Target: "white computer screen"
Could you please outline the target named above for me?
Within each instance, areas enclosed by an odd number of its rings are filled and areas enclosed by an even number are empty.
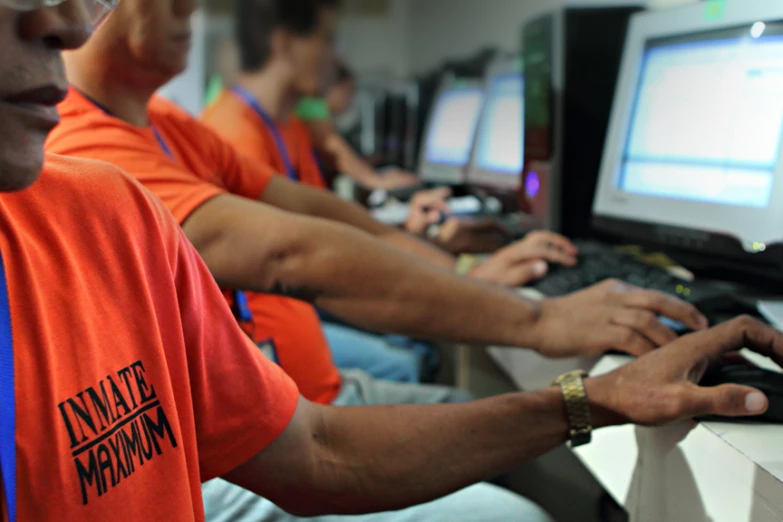
[[[468,87],[466,88],[457,88],[444,92],[438,99],[429,128],[426,144],[425,155],[427,162],[434,164],[459,165],[465,165],[468,161],[484,98],[483,89]]]
[[[524,82],[521,74],[512,73],[496,78],[490,85],[488,98],[484,109],[476,146],[475,162],[477,167],[485,170],[517,176],[522,172],[523,166],[524,102],[523,96]]]
[[[783,35],[760,22],[747,31],[727,31],[725,35],[697,35],[648,41],[642,62],[641,74],[618,178],[619,190],[634,194],[765,209],[769,204],[783,136]]]

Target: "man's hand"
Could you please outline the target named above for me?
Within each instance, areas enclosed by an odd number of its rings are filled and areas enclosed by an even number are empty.
[[[455,255],[464,253],[473,254],[480,254],[494,252],[508,244],[513,237],[512,231],[500,222],[491,218],[451,217],[441,226],[436,237],[431,240],[441,248]]]
[[[644,425],[661,425],[681,419],[712,415],[738,417],[762,414],[768,408],[768,399],[760,392],[752,388],[732,384],[706,388],[697,385],[710,363],[720,360],[723,355],[744,348],[749,348],[783,365],[783,334],[749,317],[741,317],[711,329],[686,336],[607,375],[586,381],[587,396],[593,406],[593,420],[596,427],[614,424],[629,423]]]
[[[530,233],[523,239],[499,251],[487,261],[478,266],[471,272],[471,276],[510,287],[518,287],[544,276],[548,270],[547,262],[551,262],[571,266],[576,264],[577,249],[567,238],[548,231],[536,231]]]
[[[377,181],[372,188],[390,190],[412,186],[421,183],[421,181],[416,175],[396,168],[392,168],[385,171],[381,174],[377,176]]]
[[[410,233],[419,236],[423,236],[429,226],[438,223],[442,218],[442,216],[449,213],[449,209],[447,200],[451,195],[451,190],[446,187],[418,192],[412,198],[410,204],[410,214],[404,225],[405,230]]]
[[[538,351],[547,357],[558,358],[599,354],[613,348],[634,355],[642,355],[658,347],[673,342],[678,336],[659,320],[657,316],[664,316],[683,323],[693,330],[702,330],[708,326],[707,320],[692,306],[678,299],[659,292],[643,290],[615,280],[609,280],[584,290],[564,297],[544,300],[541,304],[540,315],[535,327],[534,337]]]

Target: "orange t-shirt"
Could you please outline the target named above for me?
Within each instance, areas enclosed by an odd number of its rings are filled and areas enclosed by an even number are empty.
[[[223,91],[220,96],[214,103],[207,107],[202,115],[201,120],[242,153],[256,160],[262,164],[269,165],[278,172],[285,174],[285,164],[272,132],[253,108],[232,91]],[[293,116],[286,122],[277,122],[277,127],[286,147],[293,168],[300,182],[320,188],[327,188],[322,172],[313,152],[313,146],[307,126],[297,116]]]
[[[114,521],[203,521],[200,483],[230,471],[264,449],[280,435],[292,419],[299,397],[295,385],[279,368],[269,362],[237,326],[210,274],[165,207],[124,173],[105,163],[48,155],[41,179],[28,190],[0,195],[0,249],[7,282],[10,307],[15,373],[18,520],[39,522]]]
[[[68,97],[60,106],[62,121],[49,137],[46,147],[49,152],[106,160],[127,171],[160,198],[181,225],[201,204],[211,198],[228,192],[256,200],[260,197],[274,173],[257,162],[239,154],[209,129],[167,100],[156,97],[149,105],[148,118],[165,142],[173,157],[168,156],[157,139],[153,127],[136,127],[105,113],[75,90],[71,90]],[[273,346],[277,361],[297,384],[302,395],[312,401],[324,404],[331,403],[337,395],[342,383],[338,370],[335,366],[316,311],[307,303],[282,297],[248,293],[255,326],[255,341]]]

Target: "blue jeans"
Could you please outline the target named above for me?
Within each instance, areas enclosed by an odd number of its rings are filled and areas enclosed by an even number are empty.
[[[350,327],[332,323],[322,323],[325,335],[331,348],[333,359],[338,368],[347,370],[354,369],[361,369],[376,378],[391,381],[413,383],[420,382],[423,368],[427,361],[426,349],[416,346],[405,346],[403,342],[394,343],[390,338],[360,331]]]
[[[456,522],[552,522],[551,518],[535,504],[508,491],[486,483],[477,484],[432,502],[393,512],[353,516],[323,516],[304,519],[290,515],[269,501],[221,479],[216,479],[201,485],[207,522]],[[468,393],[458,389],[441,386],[410,384],[380,381],[361,371],[343,371],[343,387],[332,405],[337,406],[455,403],[463,402],[473,399]]]

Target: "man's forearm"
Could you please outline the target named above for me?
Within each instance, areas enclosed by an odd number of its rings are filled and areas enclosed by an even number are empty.
[[[225,195],[207,202],[183,224],[184,230],[206,262],[216,280],[223,287],[277,293],[311,301],[337,316],[369,329],[418,337],[469,343],[537,347],[531,337],[539,314],[538,305],[502,287],[455,275],[449,270],[437,267],[356,229],[326,220],[313,219],[284,212],[240,198]]]
[[[378,222],[364,209],[358,205],[340,200],[333,195],[322,190],[296,184],[283,179],[275,179],[262,197],[263,202],[281,209],[307,216],[326,219],[351,226],[382,239],[399,248],[438,266],[451,269],[455,262],[454,256],[423,240]]]
[[[277,284],[284,294],[309,295],[318,306],[350,322],[373,330],[396,333],[416,337],[468,343],[535,347],[531,337],[539,312],[537,304],[524,299],[514,292],[491,284],[454,275],[449,271],[432,265],[372,237],[342,226],[319,221],[311,226],[300,228],[298,241],[302,248],[279,266]]]
[[[348,144],[344,142],[340,136],[335,133],[328,137],[326,142],[327,150],[331,153],[335,160],[338,171],[352,178],[367,188],[373,188],[373,184],[377,181],[378,176],[374,169],[366,162],[359,157]]]
[[[394,229],[391,229],[380,236],[384,240],[390,244],[400,249],[427,261],[436,266],[449,270],[453,270],[457,261],[454,256],[446,251],[408,233]]]
[[[269,453],[269,458],[291,459],[286,462],[266,463],[266,467],[287,469],[290,474],[277,480],[253,483],[252,463],[229,479],[270,498],[284,508],[302,516],[322,514],[355,514],[395,510],[438,498],[472,484],[501,474],[523,462],[545,453],[567,440],[569,429],[561,392],[553,388],[537,392],[513,394],[462,405],[406,406],[350,408],[325,407],[302,403],[299,408],[311,410],[298,412],[288,434],[275,443],[281,445]],[[307,458],[285,457],[304,447],[311,448]],[[308,426],[295,426],[299,419],[310,419]]]

